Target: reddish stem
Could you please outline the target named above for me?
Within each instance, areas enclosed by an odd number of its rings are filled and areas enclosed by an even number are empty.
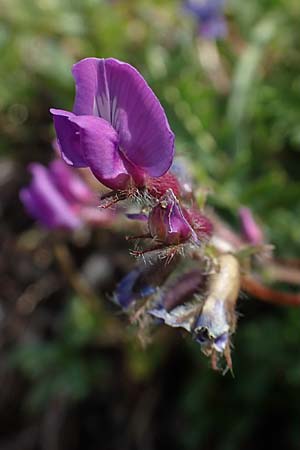
[[[296,293],[296,294],[279,291],[268,287],[264,285],[251,276],[244,276],[241,281],[241,285],[244,290],[251,295],[262,301],[275,304],[287,306],[300,306],[300,293]]]

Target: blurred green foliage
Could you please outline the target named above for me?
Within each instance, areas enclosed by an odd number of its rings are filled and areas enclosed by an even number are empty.
[[[33,383],[33,388],[28,399],[28,406],[35,411],[43,409],[45,404],[57,395],[70,401],[78,400],[85,397],[90,392],[97,379],[105,380],[109,375],[109,362],[102,358],[93,359],[83,357],[82,350],[87,343],[92,341],[96,338],[98,325],[97,316],[93,315],[90,310],[79,298],[72,298],[67,306],[62,318],[56,338],[47,342],[42,341],[28,344],[13,351],[9,358],[11,364],[16,367],[20,367]]]
[[[1,155],[20,161],[23,165],[32,160],[48,161],[52,156],[51,141],[54,135],[48,111],[50,106],[71,109],[74,89],[70,70],[73,63],[86,56],[107,57],[111,56],[130,62],[140,70],[164,105],[172,128],[176,135],[177,152],[190,159],[197,182],[213,190],[209,202],[237,227],[237,210],[240,205],[248,205],[259,218],[269,241],[275,244],[277,254],[283,257],[298,257],[300,248],[300,45],[300,2],[296,0],[229,0],[226,9],[230,35],[223,41],[209,44],[212,52],[216,50],[229,81],[229,89],[221,90],[212,81],[199,56],[205,43],[199,41],[193,19],[183,13],[181,2],[173,0],[150,1],[142,0],[112,1],[94,0],[1,0],[0,33],[0,97]],[[122,346],[129,379],[154,386],[162,372],[169,379],[171,394],[161,394],[170,423],[166,427],[166,436],[181,449],[210,448],[228,450],[243,448],[265,448],[263,441],[257,438],[261,433],[272,448],[299,448],[299,433],[297,419],[300,415],[299,311],[259,305],[246,299],[241,307],[243,314],[235,341],[234,359],[235,379],[210,372],[196,345],[177,341],[178,353],[167,342],[165,349],[154,349],[161,344],[157,341],[145,352],[129,341]],[[30,405],[42,409],[53,394],[59,392],[74,401],[84,398],[95,389],[107,389],[114,369],[109,355],[98,352],[90,358],[83,355],[85,347],[97,339],[98,322],[78,299],[72,298],[65,309],[59,331],[54,339],[24,345],[12,351],[11,363],[18,366],[32,382]],[[169,367],[176,358],[177,377]],[[179,426],[176,438],[171,438],[174,424]]]

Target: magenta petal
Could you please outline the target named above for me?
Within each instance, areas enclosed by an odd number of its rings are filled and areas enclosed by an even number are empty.
[[[151,176],[161,176],[168,170],[172,162],[174,154],[174,136],[170,128],[164,111],[157,98],[138,71],[127,63],[123,63],[115,59],[105,59],[87,58],[76,64],[72,69],[76,84],[76,97],[74,107],[75,114],[86,115],[96,115],[110,122],[117,132],[119,136],[120,149],[130,162]]]
[[[116,132],[108,122],[98,117],[85,115],[81,116],[73,116],[68,119],[77,126],[80,134],[81,151],[87,164],[91,169],[95,176],[106,186],[112,189],[126,189],[130,180],[130,176],[124,165],[118,149],[118,137]]]
[[[77,167],[86,167],[87,165],[81,148],[80,141],[80,136],[78,127],[75,123],[70,121],[70,118],[74,117],[73,113],[67,111],[55,109],[51,108],[50,111],[53,116],[54,122],[57,138],[57,143],[60,150],[65,161],[70,165]]]

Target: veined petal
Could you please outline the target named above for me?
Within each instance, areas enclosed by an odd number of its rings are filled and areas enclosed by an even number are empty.
[[[129,161],[149,175],[155,177],[163,175],[169,168],[172,162],[174,154],[174,136],[169,126],[165,113],[156,96],[136,69],[129,65],[112,58],[107,59],[87,58],[76,64],[72,69],[76,84],[76,97],[74,107],[75,114],[88,115],[94,114],[110,122],[117,132],[119,136],[120,149]]]
[[[70,165],[77,167],[88,167],[83,154],[80,143],[80,138],[79,129],[76,123],[70,121],[69,119],[75,115],[71,112],[52,108],[50,111],[53,116],[54,122],[57,138],[57,143],[62,155],[63,159]]]
[[[77,126],[80,138],[80,150],[82,155],[84,155],[84,159],[96,177],[106,186],[112,189],[126,189],[130,180],[130,176],[124,165],[122,158],[118,149],[118,135],[111,125],[105,120],[98,117],[85,115],[81,116],[73,116],[68,119],[73,124]]]
[[[113,107],[113,126],[118,131],[120,140],[120,146],[122,150],[131,162],[143,169],[146,173],[152,176],[161,176],[168,170],[173,160],[174,154],[174,136],[170,128],[164,111],[157,98],[138,71],[128,64],[112,59],[108,59],[105,64],[110,95],[111,103]]]
[[[96,115],[106,120],[111,123],[111,112],[110,95],[106,76],[105,65],[105,59],[93,58],[85,58],[74,65],[72,71],[76,86],[76,94],[73,109],[74,114],[79,115]]]

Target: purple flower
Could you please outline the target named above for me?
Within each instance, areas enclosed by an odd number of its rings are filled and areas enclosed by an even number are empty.
[[[128,64],[112,58],[107,59],[87,58],[74,65],[73,74],[76,85],[76,95],[73,112],[51,109],[59,145],[63,157],[67,163],[76,167],[89,167],[95,176],[106,186],[114,190],[127,190],[131,185],[144,186],[146,177],[159,177],[166,173],[172,163],[174,152],[174,136],[169,126],[165,113],[156,96],[136,69]]]
[[[148,222],[149,231],[152,237],[161,242],[167,245],[175,245],[186,242],[190,239],[197,241],[197,237],[193,229],[184,214],[179,202],[171,189],[168,189],[164,195],[160,198],[159,202],[151,211],[149,215]]]
[[[239,216],[244,237],[250,244],[257,245],[263,244],[264,240],[263,232],[256,222],[250,209],[245,207],[239,209]]]
[[[223,12],[224,4],[225,0],[186,0],[184,6],[186,10],[190,13],[195,16],[199,24],[199,31],[201,35],[205,38],[210,39],[214,39],[226,36],[227,31],[227,27],[226,22],[224,18]]]
[[[30,185],[20,191],[20,198],[26,209],[29,214],[47,228],[52,229],[58,228],[73,229],[79,228],[85,223],[103,223],[111,220],[112,213],[108,211],[104,211],[97,209],[97,197],[95,193],[91,191],[81,178],[61,160],[55,160],[50,164],[48,168],[38,163],[34,163],[28,166],[33,178]]]

